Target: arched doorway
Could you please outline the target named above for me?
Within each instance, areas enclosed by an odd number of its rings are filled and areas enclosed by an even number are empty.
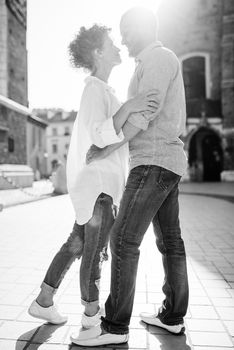
[[[221,140],[218,134],[213,130],[207,127],[202,127],[192,134],[189,145],[189,163],[190,179],[193,181],[220,181],[223,164],[223,154],[221,144]]]

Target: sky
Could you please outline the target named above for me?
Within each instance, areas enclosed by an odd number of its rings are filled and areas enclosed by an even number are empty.
[[[119,21],[122,14],[128,9],[133,6],[142,6],[150,8],[156,12],[160,0],[66,0],[28,0],[27,29],[28,73],[28,96],[30,108],[62,108],[67,111],[79,109],[79,103],[84,85],[84,80],[87,74],[80,69],[74,69],[70,64],[68,52],[68,46],[81,26],[89,27],[96,23],[103,24],[112,28],[112,37],[115,43],[121,50],[122,65],[114,67],[109,80],[109,84],[115,89],[117,96],[122,102],[126,100],[128,83],[134,70],[134,60],[128,57],[127,49],[121,45],[121,39],[119,31]]]

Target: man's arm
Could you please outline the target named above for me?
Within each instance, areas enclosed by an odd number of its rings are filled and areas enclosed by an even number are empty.
[[[178,74],[179,66],[178,60],[170,53],[162,51],[160,55],[149,57],[149,59],[143,63],[142,69],[142,73],[141,78],[138,85],[139,87],[139,92],[143,91],[147,91],[150,89],[155,89],[158,91],[157,98],[158,103],[158,107],[156,112],[151,114],[147,112],[139,114],[140,113],[134,113],[128,118],[129,122],[143,130],[147,130],[149,123],[157,117],[159,117],[164,104],[168,89],[172,80],[175,78],[176,74]]]

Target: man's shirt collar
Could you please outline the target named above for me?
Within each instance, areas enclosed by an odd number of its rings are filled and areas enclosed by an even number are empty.
[[[153,49],[158,47],[162,47],[163,46],[161,42],[160,41],[156,41],[152,43],[146,47],[136,56],[135,60],[137,63],[143,61],[147,56],[149,52]]]

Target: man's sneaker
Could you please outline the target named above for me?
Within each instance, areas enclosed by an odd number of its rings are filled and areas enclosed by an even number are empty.
[[[101,320],[101,316],[105,316],[105,311],[103,307],[101,307],[97,313],[93,316],[89,316],[84,313],[82,315],[81,324],[84,328],[88,328],[88,329],[97,325],[100,324]]]
[[[55,304],[49,307],[43,307],[38,304],[36,300],[34,300],[30,306],[28,310],[28,313],[33,317],[41,319],[53,324],[61,324],[66,322],[67,321],[67,317],[60,314],[59,313]]]
[[[184,333],[185,329],[185,328],[184,324],[170,325],[165,324],[159,319],[157,314],[144,313],[140,313],[140,316],[141,320],[150,325],[156,326],[161,328],[165,329],[171,333],[179,335]]]
[[[120,344],[128,342],[129,336],[128,334],[118,334],[106,333],[102,334],[102,330],[100,325],[98,325],[86,331],[80,332],[78,336],[74,335],[73,334],[70,338],[72,342],[73,343],[77,345],[89,347],[112,344]]]

